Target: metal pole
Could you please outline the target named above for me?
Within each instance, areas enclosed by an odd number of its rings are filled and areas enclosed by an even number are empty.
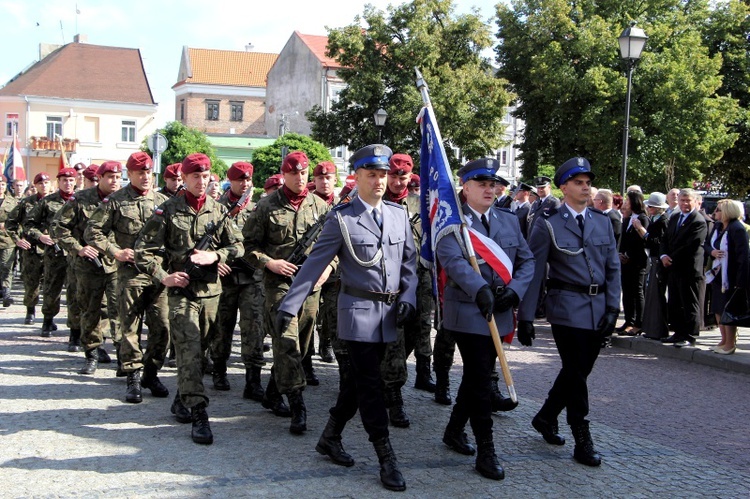
[[[621,173],[621,195],[625,195],[627,171],[628,145],[629,133],[629,125],[632,81],[632,76],[635,64],[635,60],[629,59],[628,62],[628,76],[626,104],[625,122],[623,136],[623,155]]]

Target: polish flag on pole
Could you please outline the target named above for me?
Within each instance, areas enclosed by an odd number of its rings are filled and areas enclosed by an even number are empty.
[[[16,180],[26,181],[26,177],[23,160],[18,143],[18,139],[17,134],[14,134],[13,142],[8,153],[4,166],[4,173],[10,185]]]

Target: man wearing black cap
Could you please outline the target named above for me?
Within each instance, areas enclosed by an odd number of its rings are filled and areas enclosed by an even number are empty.
[[[515,200],[517,204],[514,212],[518,218],[522,234],[526,240],[528,236],[528,217],[531,205],[529,199],[532,192],[536,192],[535,188],[525,183],[521,182],[516,191]]]
[[[511,195],[506,194],[506,191],[510,183],[505,179],[503,177],[497,176],[495,191],[496,197],[495,203],[495,207],[500,208],[504,208],[509,209],[513,200]]]
[[[378,144],[359,149],[349,160],[355,170],[359,194],[349,203],[339,206],[329,214],[319,239],[280,306],[276,320],[278,329],[282,329],[293,319],[334,257],[338,256],[341,273],[341,288],[338,301],[338,337],[345,343],[350,359],[349,373],[342,372],[337,403],[330,411],[330,418],[316,447],[319,453],[329,456],[335,464],[352,467],[354,461],[341,445],[341,434],[346,424],[359,410],[363,425],[377,453],[381,468],[380,475],[383,485],[390,490],[402,491],[407,488],[389,440],[388,417],[385,406],[381,365],[387,344],[396,341],[398,327],[412,317],[416,309],[416,249],[406,211],[397,204],[382,200],[386,190],[391,150],[386,146]]]
[[[613,231],[608,218],[599,211],[587,209],[590,185],[594,175],[586,158],[571,158],[559,168],[555,176],[555,183],[564,193],[564,204],[558,209],[552,209],[541,213],[529,236],[529,245],[536,259],[534,279],[519,309],[518,338],[522,345],[530,346],[534,337],[533,321],[541,283],[549,263],[548,294],[546,300],[547,315],[562,363],[562,368],[553,385],[544,404],[532,421],[532,425],[551,445],[563,445],[566,440],[559,434],[557,418],[563,409],[567,409],[567,420],[575,439],[574,459],[589,466],[598,466],[602,460],[594,448],[586,418],[589,412],[587,378],[593,368],[604,338],[611,336],[619,314],[620,294],[620,265]]]
[[[551,194],[551,178],[544,176],[539,176],[534,179],[534,181],[536,188],[536,192],[538,199],[531,205],[528,218],[528,232],[531,233],[535,218],[540,212],[544,212],[545,210],[556,209],[560,207],[560,202],[555,196]]]

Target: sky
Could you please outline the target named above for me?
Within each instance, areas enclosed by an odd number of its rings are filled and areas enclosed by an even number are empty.
[[[326,27],[335,28],[352,24],[356,15],[363,13],[366,3],[382,10],[401,2],[382,0],[334,0],[322,1],[300,0],[128,0],[123,2],[111,0],[0,0],[0,12],[4,13],[3,58],[0,62],[0,85],[4,85],[12,77],[39,59],[39,43],[63,44],[72,42],[76,33],[85,34],[91,44],[140,49],[152,93],[159,106],[156,122],[159,127],[174,119],[174,93],[171,88],[176,82],[183,47],[244,51],[247,44],[252,44],[257,52],[279,53],[295,30],[305,34],[327,35]],[[494,15],[496,0],[453,0],[457,13],[469,13],[476,7],[483,19],[488,20]]]

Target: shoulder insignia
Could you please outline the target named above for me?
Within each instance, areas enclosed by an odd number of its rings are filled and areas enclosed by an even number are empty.
[[[383,203],[388,205],[394,207],[398,208],[402,210],[406,210],[405,209],[403,205],[392,202],[391,201],[383,200]]]
[[[155,214],[160,215],[162,215],[164,212],[162,208],[161,207],[157,207],[155,210]]]
[[[109,197],[107,196],[108,197],[103,198],[101,202],[104,203],[108,203],[109,201]]]
[[[350,203],[343,203],[335,206],[330,210],[334,211],[339,211],[350,205]]]
[[[512,214],[512,212],[509,208],[503,207],[495,207],[498,211],[510,214]]]
[[[557,213],[559,209],[552,207],[550,208],[546,208],[541,211],[541,215],[547,218]]]

